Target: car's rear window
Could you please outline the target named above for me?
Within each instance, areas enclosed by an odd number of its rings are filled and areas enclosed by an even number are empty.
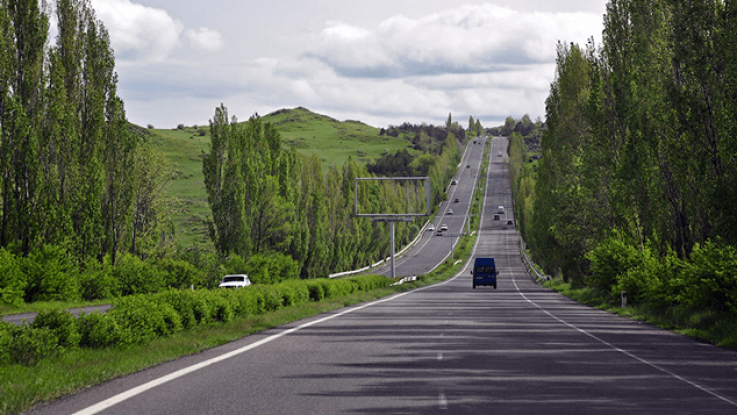
[[[223,282],[241,282],[245,281],[245,278],[241,276],[229,276],[223,278]]]

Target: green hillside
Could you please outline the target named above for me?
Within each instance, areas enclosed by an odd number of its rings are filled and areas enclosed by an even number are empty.
[[[331,166],[342,166],[350,157],[364,164],[379,157],[385,152],[393,152],[405,148],[412,152],[412,144],[402,136],[396,137],[379,135],[381,130],[357,121],[339,121],[324,115],[317,114],[301,108],[279,110],[262,117],[262,121],[273,124],[280,133],[285,147],[293,147],[305,155],[318,154],[326,170]],[[180,128],[169,130],[149,129],[151,141],[159,147],[172,164],[172,179],[166,186],[168,194],[181,200],[173,217],[178,238],[184,247],[201,244],[209,246],[210,242],[204,220],[210,213],[205,190],[201,154],[210,147],[209,126],[180,126]],[[244,116],[240,114],[239,119],[244,121]]]

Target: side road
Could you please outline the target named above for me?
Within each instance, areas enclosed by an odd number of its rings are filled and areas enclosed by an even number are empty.
[[[19,314],[7,315],[2,317],[2,321],[12,323],[17,325],[20,324],[27,324],[32,323],[38,313],[25,313]],[[83,311],[86,315],[94,311],[105,312],[113,306],[108,304],[106,305],[101,305],[79,308],[74,308],[67,310],[77,317]]]

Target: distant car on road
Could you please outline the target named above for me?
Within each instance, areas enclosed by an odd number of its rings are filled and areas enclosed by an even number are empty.
[[[219,288],[241,288],[246,287],[251,285],[251,281],[246,274],[234,274],[232,275],[228,275],[224,276],[220,284],[219,283]]]
[[[504,214],[504,207],[502,206],[498,206],[497,213],[500,214]]]
[[[457,185],[458,181],[455,179],[453,179],[451,183],[451,185]]]
[[[453,201],[453,203],[459,203],[459,198],[455,198]]]
[[[431,224],[428,228],[428,231],[432,232],[435,231],[435,227],[432,225]]]
[[[447,214],[448,215],[452,215],[453,213],[453,209],[448,209]]]
[[[497,221],[500,220],[500,216],[498,214],[494,214],[493,219],[493,220]]]
[[[470,168],[472,166],[468,165],[467,164],[466,168]]]
[[[448,230],[448,228],[446,224],[443,224],[440,229],[440,231],[444,231]]]

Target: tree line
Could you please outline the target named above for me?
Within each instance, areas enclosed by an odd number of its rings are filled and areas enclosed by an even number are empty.
[[[107,31],[86,0],[57,0],[54,9],[58,33],[56,39],[48,39],[50,14],[47,3],[34,0],[0,0],[0,246],[23,256],[48,244],[62,246],[82,261],[110,257],[113,264],[120,253],[144,255],[143,248],[157,245],[146,240],[160,237],[156,229],[163,225],[158,216],[157,185],[156,153],[132,132],[126,120],[123,102],[117,94],[117,75],[114,70],[114,57]]]
[[[146,130],[128,124],[122,99],[118,96],[114,54],[107,31],[87,0],[57,0],[53,6],[34,0],[0,0],[0,268],[7,270],[0,277],[0,302],[17,305],[24,301],[96,299],[198,285],[212,288],[224,272],[253,272],[255,279],[265,284],[291,278],[309,278],[360,267],[388,255],[388,225],[353,218],[353,178],[370,176],[365,167],[353,161],[325,172],[318,157],[306,158],[293,149],[284,149],[277,129],[254,116],[245,124],[229,118],[225,106],[218,107],[210,125],[212,148],[202,159],[212,216],[209,229],[217,253],[178,248],[169,217],[172,201],[162,191],[170,172],[166,158],[149,142]],[[425,202],[424,189],[385,183],[365,187],[358,196],[361,209],[370,212],[422,211]],[[432,142],[433,155],[421,156],[423,172],[433,178],[433,204],[444,198],[444,185],[452,176],[459,159],[458,142],[453,134],[446,133],[439,143]],[[396,229],[398,243],[405,243],[422,224],[399,224]],[[57,38],[48,38],[52,12],[55,16]]]
[[[632,294],[633,299],[660,305],[685,305],[737,311],[737,276],[727,270],[735,268],[737,239],[737,85],[737,2],[732,0],[610,0],[604,20],[603,45],[558,44],[555,79],[546,102],[546,127],[541,143],[543,156],[536,173],[523,165],[524,149],[519,135],[510,141],[516,210],[523,223],[522,232],[538,262],[551,274],[561,274],[576,285],[590,285],[617,297],[622,289]]]
[[[279,132],[269,123],[263,123],[257,113],[244,123],[239,123],[236,117],[229,117],[226,106],[221,105],[210,122],[211,147],[203,156],[203,171],[212,216],[209,222],[210,235],[220,257],[250,258],[253,254],[268,255],[282,254],[295,263],[302,278],[321,277],[333,272],[360,268],[387,256],[389,252],[388,224],[373,223],[368,219],[354,217],[356,197],[360,212],[383,213],[422,212],[426,202],[425,189],[411,184],[404,185],[391,181],[378,181],[359,186],[358,195],[354,196],[354,181],[360,177],[372,177],[366,167],[350,159],[340,168],[333,166],[325,173],[318,155],[306,157],[294,150],[283,148]],[[445,197],[444,186],[449,182],[460,158],[454,134],[447,134],[439,156],[427,158],[424,172],[431,178],[433,205]],[[395,228],[395,237],[398,244],[409,242],[420,227],[420,223],[400,223]]]

